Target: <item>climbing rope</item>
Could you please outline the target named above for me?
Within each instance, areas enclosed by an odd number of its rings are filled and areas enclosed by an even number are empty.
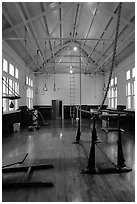
[[[115,37],[114,46],[112,60],[110,72],[108,81],[106,91],[100,107],[99,110],[100,111],[103,107],[104,103],[106,99],[109,88],[110,83],[111,79],[114,66],[115,62],[116,54],[117,43],[119,30],[120,19],[121,15],[121,11],[122,3],[120,3],[118,7],[118,14],[117,21],[116,30]]]

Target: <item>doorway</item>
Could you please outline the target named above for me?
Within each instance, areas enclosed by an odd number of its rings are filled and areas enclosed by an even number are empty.
[[[62,101],[58,100],[52,100],[52,106],[51,111],[52,111],[51,115],[53,120],[58,119],[62,119]]]

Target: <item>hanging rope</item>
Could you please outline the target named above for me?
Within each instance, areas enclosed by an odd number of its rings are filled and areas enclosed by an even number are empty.
[[[109,88],[110,83],[111,79],[114,66],[115,62],[116,52],[117,44],[119,29],[120,19],[121,15],[121,11],[122,3],[120,3],[118,9],[118,15],[116,29],[115,37],[114,46],[112,60],[111,68],[109,77],[106,90],[103,100],[99,109],[99,112],[103,107],[104,103],[106,99]]]

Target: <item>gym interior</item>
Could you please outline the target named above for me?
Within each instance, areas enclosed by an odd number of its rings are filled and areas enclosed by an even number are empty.
[[[64,2],[2,2],[2,9],[2,124],[2,202],[135,202],[135,2]]]

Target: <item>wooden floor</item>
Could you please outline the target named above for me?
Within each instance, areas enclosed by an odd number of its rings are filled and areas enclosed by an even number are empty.
[[[28,153],[29,155],[23,165],[30,164],[50,163],[54,165],[53,169],[34,171],[29,180],[46,181],[51,182],[55,185],[52,187],[46,187],[16,188],[3,188],[2,197],[2,202],[78,202],[135,202],[135,137],[134,132],[128,131],[122,134],[123,151],[127,166],[132,168],[132,171],[128,173],[116,174],[99,174],[93,175],[81,174],[79,171],[87,167],[87,161],[86,152],[89,153],[91,142],[91,133],[92,121],[90,120],[82,120],[82,129],[81,140],[83,145],[71,144],[75,139],[77,122],[69,120],[65,120],[49,121],[47,125],[41,126],[40,130],[30,132],[27,128],[23,129],[19,132],[10,135],[3,139],[3,162],[20,154]],[[98,139],[103,142],[96,148],[96,161],[99,165],[102,162],[106,163],[106,167],[112,163],[108,160],[111,160],[116,163],[117,161],[117,136],[114,132],[107,134],[101,130],[101,123],[98,121],[97,128]],[[2,175],[4,180],[21,180],[25,173],[10,173]],[[103,154],[107,154],[107,157]]]

